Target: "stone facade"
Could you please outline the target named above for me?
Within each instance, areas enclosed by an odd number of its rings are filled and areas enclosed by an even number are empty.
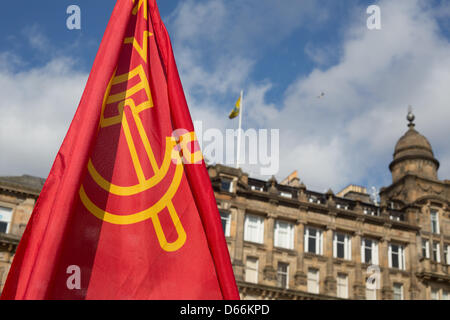
[[[396,145],[393,160],[390,166],[394,183],[380,191],[380,204],[373,203],[363,187],[351,186],[336,195],[330,190],[325,194],[311,191],[296,178],[278,184],[274,178],[266,181],[251,178],[241,170],[219,165],[209,166],[209,172],[221,214],[230,254],[242,299],[335,299],[339,298],[364,299],[449,299],[450,291],[450,180],[440,181],[437,177],[439,162],[435,159],[429,141],[414,129],[413,118],[408,114],[409,129]],[[319,231],[321,238],[316,244],[321,246],[320,250],[306,247],[309,235],[306,230],[311,228]],[[255,225],[251,220],[260,221],[263,237],[254,236]],[[286,276],[280,266],[288,266],[287,281],[279,281]],[[286,241],[277,241],[276,233]],[[371,245],[369,252],[365,251],[367,244]],[[277,230],[276,224],[285,225]],[[370,253],[372,261],[365,259]]]
[[[18,244],[32,213],[34,206],[44,182],[44,179],[24,175],[20,177],[0,177],[0,269],[0,290],[2,290],[8,272],[15,252]]]
[[[409,129],[396,145],[393,160],[390,166],[393,178],[392,184],[380,190],[380,203],[374,203],[363,187],[351,186],[336,194],[331,190],[326,193],[319,193],[308,189],[294,173],[279,184],[274,177],[267,181],[251,178],[242,170],[220,165],[209,166],[208,170],[216,197],[238,286],[242,299],[448,299],[450,292],[450,180],[440,181],[437,177],[439,162],[435,159],[429,141],[415,130],[412,116],[408,115]],[[26,176],[0,178],[0,208],[13,210],[7,233],[0,233],[0,289],[4,282],[15,251],[43,183],[42,179]]]

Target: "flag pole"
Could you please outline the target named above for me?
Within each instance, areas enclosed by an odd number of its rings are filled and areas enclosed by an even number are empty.
[[[238,136],[237,147],[237,153],[236,168],[239,168],[240,154],[241,140],[242,122],[243,104],[244,106],[243,99],[243,90],[241,90],[240,95],[240,101],[239,120]]]

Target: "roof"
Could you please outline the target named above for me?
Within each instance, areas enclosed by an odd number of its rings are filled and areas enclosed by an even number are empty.
[[[394,160],[404,156],[409,155],[418,155],[430,157],[434,157],[431,145],[427,139],[427,138],[422,135],[411,126],[409,130],[400,138],[395,147],[394,156]]]
[[[20,176],[6,176],[0,177],[0,187],[5,188],[12,189],[16,191],[21,191],[39,194],[45,182],[45,179],[29,175],[24,175]]]
[[[436,167],[436,171],[439,167],[439,162],[434,156],[431,145],[427,139],[415,129],[414,121],[415,117],[410,109],[407,116],[409,130],[399,139],[395,147],[394,154],[394,158],[389,167],[391,171],[396,164],[404,161],[405,160],[416,160],[421,159],[428,160],[434,163]]]

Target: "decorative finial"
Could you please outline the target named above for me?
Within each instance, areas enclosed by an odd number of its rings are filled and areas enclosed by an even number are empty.
[[[268,190],[269,193],[278,194],[278,190],[276,186],[277,182],[276,178],[274,177],[276,176],[272,176],[268,181],[268,182],[270,185],[269,189]]]
[[[409,122],[408,127],[410,127],[411,129],[416,125],[412,122],[415,120],[415,117],[412,111],[412,108],[410,104],[408,107],[407,121],[408,120]]]

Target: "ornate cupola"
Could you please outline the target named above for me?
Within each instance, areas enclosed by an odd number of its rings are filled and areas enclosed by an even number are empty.
[[[437,171],[439,167],[439,161],[435,158],[429,141],[415,129],[415,125],[414,123],[415,117],[410,108],[407,117],[409,130],[400,138],[395,147],[394,158],[389,167],[392,174],[393,184],[407,174],[413,174],[428,179],[437,180]]]

